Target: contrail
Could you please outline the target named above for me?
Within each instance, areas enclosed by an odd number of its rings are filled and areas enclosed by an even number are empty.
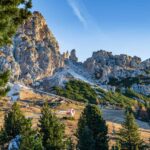
[[[80,7],[78,3],[76,2],[78,1],[72,0],[67,0],[68,2],[68,3],[72,9],[74,13],[82,24],[83,24],[84,27],[87,27],[87,21],[82,11],[83,11]]]

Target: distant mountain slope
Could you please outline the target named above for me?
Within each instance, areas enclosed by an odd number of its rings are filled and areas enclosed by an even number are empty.
[[[136,91],[143,94],[148,95],[150,95],[150,61],[148,60],[147,60],[143,62],[142,63],[140,58],[135,56],[133,57],[126,55],[123,54],[119,55],[114,55],[110,52],[105,51],[103,50],[99,50],[101,51],[94,52],[92,56],[85,61],[84,64],[85,67],[99,83],[108,85],[113,86],[117,89],[127,88],[131,88]]]
[[[13,46],[0,48],[0,69],[1,71],[9,69],[12,73],[11,78],[11,82],[19,81],[34,88],[40,88],[46,91],[50,91],[52,86],[65,86],[65,83],[73,79],[81,80],[86,82],[92,85],[97,85],[104,89],[114,91],[119,89],[122,93],[126,88],[130,88],[139,93],[149,96],[150,94],[150,59],[142,62],[140,58],[135,56],[133,57],[124,54],[118,55],[114,55],[110,52],[102,50],[92,53],[94,54],[83,63],[78,61],[75,50],[61,54],[59,50],[59,45],[57,41],[52,33],[49,29],[43,16],[38,12],[34,12],[32,16],[19,28],[13,40]]]

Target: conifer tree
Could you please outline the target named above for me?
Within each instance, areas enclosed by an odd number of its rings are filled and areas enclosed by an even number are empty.
[[[64,149],[65,145],[64,136],[64,129],[65,129],[63,124],[61,123],[60,122],[55,115],[50,109],[47,103],[45,103],[41,111],[41,116],[39,122],[40,122],[39,126],[40,128],[40,133],[44,136],[42,137],[43,139],[43,145],[46,150],[60,150]]]
[[[82,130],[81,134],[79,135],[78,148],[81,150],[94,150],[95,148],[95,142],[93,137],[92,132],[86,125]]]
[[[140,138],[140,133],[139,135],[138,127],[135,121],[135,119],[132,113],[126,113],[125,120],[122,125],[122,127],[119,132],[119,136],[122,149],[123,148],[127,148],[129,150],[138,150],[140,145],[142,144],[142,142]]]
[[[12,139],[16,137],[17,135],[21,135],[22,131],[23,133],[25,129],[26,130],[30,129],[31,125],[31,121],[30,119],[26,119],[24,115],[22,113],[18,104],[16,102],[12,105],[12,109],[8,112],[9,113],[5,115],[4,120],[4,126],[0,133],[0,143],[1,145],[7,143]]]
[[[9,71],[5,71],[7,72],[0,73],[0,97],[6,96],[6,95],[9,90],[8,86],[7,85],[9,79],[10,73]]]
[[[30,130],[26,130],[23,134],[22,132],[20,146],[19,145],[19,150],[42,150],[44,149],[42,143],[42,139],[41,135],[39,135],[35,130],[34,132],[31,128]]]
[[[105,120],[103,120],[100,110],[96,105],[87,105],[82,114],[79,121],[78,126],[77,134],[78,140],[78,145],[80,148],[85,146],[83,145],[85,144],[81,145],[86,139],[92,146],[93,142],[91,140],[91,142],[88,141],[90,137],[89,137],[85,139],[83,135],[85,134],[85,131],[86,131],[86,134],[91,134],[91,138],[92,136],[94,141],[94,146],[95,150],[103,149],[107,150],[108,148],[108,140],[107,133],[108,131]],[[87,126],[90,131],[87,132],[87,128],[86,130],[85,129]],[[92,140],[92,138],[90,139]],[[90,145],[89,146],[90,148]]]
[[[30,10],[30,9],[32,6],[32,0],[0,0],[0,47],[11,43],[11,39],[12,37],[15,33],[19,25],[23,23],[23,21],[29,17],[31,13]]]

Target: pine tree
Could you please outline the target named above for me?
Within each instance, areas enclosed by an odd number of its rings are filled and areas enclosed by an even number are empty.
[[[41,111],[41,116],[39,122],[40,122],[39,126],[40,128],[40,133],[44,136],[42,137],[43,139],[43,145],[46,150],[60,150],[64,149],[65,145],[64,136],[64,129],[65,129],[63,124],[61,123],[60,122],[55,115],[50,109],[47,103],[45,103]]]
[[[88,134],[90,133],[94,140],[94,144],[95,150],[103,149],[107,150],[108,148],[108,140],[107,133],[108,131],[105,120],[103,120],[100,110],[96,105],[87,105],[82,114],[79,121],[78,126],[77,134],[78,140],[78,146],[83,147],[85,146],[80,144],[84,143],[84,140],[89,140],[87,139],[91,137],[86,138],[81,138],[84,136],[82,136],[85,131],[85,127],[89,127],[87,128],[91,131],[89,132],[88,130]],[[93,144],[93,142],[90,143]],[[90,145],[89,146],[90,148]]]
[[[9,79],[10,73],[9,71],[5,71],[7,72],[0,73],[0,97],[6,96],[6,95],[9,90],[8,86],[7,85]]]
[[[79,136],[79,139],[82,139],[78,141],[78,148],[81,150],[94,150],[95,148],[95,142],[93,137],[92,132],[86,125],[82,130],[82,131]]]
[[[0,133],[0,144],[2,145],[9,142],[10,140],[14,138],[18,135],[22,135],[20,134],[25,131],[31,127],[31,121],[30,119],[26,119],[24,115],[22,113],[18,104],[16,103],[15,102],[12,106],[12,109],[8,112],[9,113],[5,115],[4,120],[4,126]]]
[[[11,39],[12,37],[15,33],[19,25],[23,23],[24,20],[28,18],[31,14],[30,9],[32,6],[32,0],[0,0],[0,47],[11,43],[12,42]]]
[[[129,150],[138,150],[138,149],[142,142],[140,138],[140,133],[139,135],[138,127],[135,121],[134,117],[132,113],[126,113],[125,120],[122,125],[122,127],[119,132],[119,137],[122,148],[123,147],[127,148]]]
[[[28,130],[26,132],[22,133],[21,138],[20,147],[19,145],[19,150],[42,150],[44,149],[42,143],[42,139],[41,135],[37,134],[37,132],[32,130],[32,129]]]

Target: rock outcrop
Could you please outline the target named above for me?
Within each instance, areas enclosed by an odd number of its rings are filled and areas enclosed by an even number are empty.
[[[14,70],[18,72],[19,80],[21,80],[27,84],[29,84],[36,80],[38,80],[48,76],[52,76],[56,68],[63,67],[64,65],[64,59],[60,53],[58,43],[50,30],[49,30],[45,20],[42,15],[38,12],[34,12],[32,16],[19,28],[14,38],[13,42],[13,46],[9,48],[5,48],[5,52],[6,51],[11,54],[6,54],[6,57],[11,57],[12,61],[11,67],[9,68],[13,71]],[[8,61],[3,62],[6,66],[10,64]],[[14,65],[18,66],[17,68],[13,67]],[[3,66],[1,65],[2,69],[4,65]],[[12,67],[13,69],[10,68]]]
[[[140,69],[143,69],[149,71],[150,74],[150,58],[142,62],[139,66]]]
[[[13,39],[13,46],[0,48],[0,71],[11,70],[12,73],[11,78],[11,82],[17,81],[22,82],[27,85],[37,88],[41,88],[44,90],[49,91],[50,87],[58,85],[61,86],[66,82],[72,79],[79,79],[92,84],[100,85],[104,87],[109,87],[106,89],[117,89],[114,85],[109,84],[112,79],[116,82],[117,81],[120,85],[124,86],[121,81],[127,81],[132,80],[133,84],[131,88],[140,93],[147,95],[149,95],[150,75],[150,58],[142,63],[140,58],[135,56],[133,57],[124,54],[118,55],[114,55],[110,52],[102,50],[93,53],[92,57],[88,58],[84,63],[78,62],[78,59],[76,55],[76,50],[74,49],[69,53],[68,51],[62,54],[60,53],[59,49],[59,45],[57,41],[52,33],[49,29],[43,16],[38,12],[34,12],[32,16],[26,21],[21,25]],[[142,83],[140,82],[136,83],[135,81],[142,78]]]
[[[0,48],[0,71],[2,72],[8,70],[12,71],[11,72],[11,76],[10,77],[11,81],[15,81],[18,80],[19,77],[21,72],[19,64],[16,62],[14,58],[12,48],[13,50],[13,46],[9,47],[6,47]]]
[[[103,50],[99,50],[101,51],[94,52],[91,58],[88,58],[84,63],[85,69],[86,67],[88,71],[95,76],[96,79],[100,79],[103,82],[108,82],[109,78],[110,77],[112,76],[117,78],[118,77],[126,77],[132,75],[130,74],[135,75],[140,73],[136,71],[134,73],[134,71],[138,66],[141,62],[141,59],[138,57],[133,57],[121,54],[122,55],[114,55],[110,52],[105,51]]]
[[[133,57],[126,55],[123,54],[119,55],[114,55],[110,52],[105,51],[103,50],[99,50],[101,51],[94,52],[91,58],[89,58],[84,62],[84,66],[98,83],[100,83],[104,85],[110,85],[121,88],[124,87],[129,87],[133,89],[135,91],[139,93],[141,93],[145,95],[149,95],[150,93],[150,88],[149,90],[150,82],[150,61],[149,59],[143,62],[142,62],[140,58],[135,56]],[[127,82],[129,83],[124,83]]]
[[[40,13],[36,12],[34,12],[32,17],[20,27],[14,39],[14,56],[16,61],[20,66],[21,72],[20,79],[24,79],[28,81],[31,79],[31,83],[33,79],[34,80],[40,79],[45,77],[53,75],[54,70],[57,68],[62,67],[64,66],[64,62],[62,57],[59,51],[59,47],[58,43],[55,38],[51,32],[48,28],[45,20]]]
[[[77,50],[73,49],[70,54],[69,59],[72,61],[77,62],[78,60],[77,56],[76,55],[76,51]]]

